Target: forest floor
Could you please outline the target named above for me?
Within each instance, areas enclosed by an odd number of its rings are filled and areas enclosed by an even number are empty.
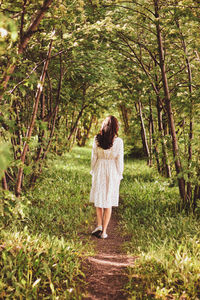
[[[118,300],[123,299],[127,299],[128,295],[125,289],[125,286],[127,282],[127,266],[133,266],[135,258],[131,256],[125,254],[122,247],[124,242],[130,240],[128,235],[123,235],[119,227],[118,220],[117,209],[116,207],[113,211],[111,220],[109,224],[108,231],[108,239],[103,239],[92,237],[97,255],[88,257],[84,265],[84,272],[86,276],[87,289],[85,295],[84,299],[91,300],[95,300],[99,299],[104,300],[114,299]]]
[[[108,238],[104,240],[91,236],[91,232],[95,226],[95,213],[94,206],[88,201],[91,186],[90,163],[91,147],[80,148],[76,147],[72,151],[61,156],[50,156],[40,178],[33,189],[28,190],[19,202],[12,194],[0,195],[5,198],[3,216],[0,220],[0,299],[77,299],[93,300],[100,299],[104,300],[121,299],[148,300],[152,299],[171,300],[195,300],[200,299],[200,203],[196,214],[187,214],[179,209],[180,199],[177,185],[171,181],[161,177],[154,168],[149,168],[143,160],[125,158],[125,165],[124,178],[120,186],[120,206],[114,209],[108,229]]]

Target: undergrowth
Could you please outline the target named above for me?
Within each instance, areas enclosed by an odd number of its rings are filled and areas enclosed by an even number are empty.
[[[180,201],[177,187],[170,187],[170,182],[160,177],[155,170],[147,167],[145,162],[139,161],[128,160],[125,167],[125,174],[121,186],[121,196],[123,200],[120,206],[120,213],[122,217],[122,223],[125,231],[131,235],[131,241],[125,244],[126,250],[132,255],[137,257],[134,268],[129,268],[129,281],[127,288],[132,299],[200,299],[200,220],[194,215],[186,215],[184,211],[180,212],[179,205]]]
[[[75,148],[71,153],[64,154],[62,157],[53,157],[49,158],[47,166],[39,180],[38,180],[34,189],[26,192],[20,199],[16,199],[12,194],[8,193],[0,194],[4,200],[1,207],[1,217],[0,224],[1,228],[0,239],[0,299],[81,299],[82,289],[85,280],[84,275],[81,270],[81,261],[85,254],[93,251],[87,235],[88,227],[91,222],[93,214],[93,207],[88,203],[91,178],[89,173],[90,167],[90,150],[86,149]]]
[[[17,199],[11,194],[7,192],[1,193],[2,202],[0,209],[1,216],[0,223],[0,299],[81,299],[85,279],[81,269],[81,262],[84,256],[93,251],[91,241],[88,237],[88,228],[92,221],[94,211],[93,206],[89,204],[89,193],[91,185],[90,168],[90,156],[91,150],[86,148],[76,148],[71,152],[59,157],[50,157],[47,166],[33,190],[27,190],[21,198]],[[118,210],[125,233],[131,235],[131,240],[124,245],[127,252],[137,258],[134,266],[128,269],[128,283],[126,287],[131,299],[180,299],[195,300],[200,299],[200,221],[196,215],[188,215],[180,211],[180,201],[177,187],[172,187],[171,183],[160,177],[155,170],[147,167],[144,161],[127,159],[125,166],[124,179],[121,184],[120,192],[121,198],[120,205]]]

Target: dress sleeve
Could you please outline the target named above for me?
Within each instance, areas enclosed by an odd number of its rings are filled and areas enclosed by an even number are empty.
[[[120,180],[123,179],[123,175],[121,174],[123,174],[124,166],[124,148],[123,141],[121,138],[118,146],[118,154],[116,158],[116,164],[117,168],[120,178]]]
[[[92,151],[91,160],[91,169],[90,174],[93,175],[93,171],[97,160],[97,149],[96,138],[95,136],[93,143]]]

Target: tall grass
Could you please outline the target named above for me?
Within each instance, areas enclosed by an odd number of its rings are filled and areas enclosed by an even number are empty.
[[[122,217],[122,224],[124,228],[131,236],[131,241],[125,245],[126,249],[129,253],[138,257],[134,268],[129,268],[129,283],[127,287],[130,293],[132,299],[181,299],[200,299],[200,222],[195,215],[187,215],[183,212],[179,212],[179,196],[177,187],[170,187],[170,182],[159,177],[156,171],[147,167],[145,162],[128,160],[125,169],[125,175],[121,187],[121,195],[122,199],[120,209],[120,213]]]
[[[0,298],[5,299],[81,299],[84,276],[81,270],[81,259],[93,249],[88,235],[88,229],[93,217],[93,206],[88,203],[91,180],[89,173],[90,167],[90,149],[84,148],[75,148],[71,153],[67,153],[60,157],[49,157],[47,166],[33,190],[27,190],[20,200],[8,193],[3,194],[4,202],[0,208],[1,213],[0,226]],[[129,268],[127,289],[130,295],[130,299],[200,299],[200,222],[195,215],[187,215],[179,210],[179,195],[177,187],[171,187],[171,183],[159,177],[154,169],[148,168],[142,160],[126,160],[124,178],[121,184],[119,214],[121,218],[121,224],[125,233],[131,235],[131,240],[124,245],[127,252],[137,257],[134,268]]]
[[[93,207],[88,202],[91,178],[89,173],[90,167],[90,150],[86,149],[75,148],[73,152],[65,154],[61,157],[50,156],[46,169],[33,190],[27,191],[24,196],[20,199],[21,203],[13,196],[9,195],[4,195],[6,199],[4,206],[5,210],[0,223],[1,227],[0,240],[0,298],[7,299],[81,299],[81,292],[80,287],[85,279],[81,269],[81,261],[84,254],[92,251],[92,247],[88,237],[88,227],[91,222],[93,214]]]

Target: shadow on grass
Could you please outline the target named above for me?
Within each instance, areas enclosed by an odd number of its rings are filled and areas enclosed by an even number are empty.
[[[93,215],[93,208],[89,203],[89,195],[91,184],[89,149],[75,148],[71,153],[67,153],[60,157],[55,157],[48,162],[48,169],[45,169],[43,173],[37,182],[35,188],[27,194],[27,196],[31,204],[28,211],[28,216],[26,220],[30,232],[35,233],[42,234],[59,237],[64,236],[65,238],[76,239],[78,238],[78,233],[86,231]]]

